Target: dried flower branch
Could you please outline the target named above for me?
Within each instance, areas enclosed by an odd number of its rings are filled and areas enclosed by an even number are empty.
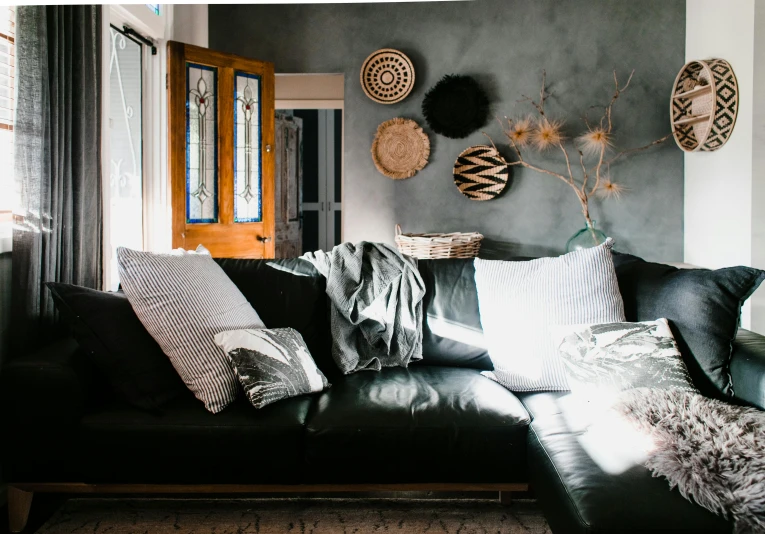
[[[620,86],[616,71],[613,72],[614,92],[606,107],[601,107],[603,114],[598,123],[592,123],[585,114],[584,119],[587,130],[573,140],[574,146],[579,146],[578,153],[582,176],[576,177],[573,172],[563,132],[564,122],[550,119],[545,110],[546,101],[552,95],[547,91],[546,80],[546,72],[542,70],[542,85],[537,102],[527,96],[520,102],[528,102],[536,109],[538,116],[537,120],[527,117],[514,121],[507,118],[507,126],[500,121],[500,125],[516,158],[510,165],[519,165],[532,170],[558,178],[570,186],[575,193],[581,205],[582,213],[591,229],[592,223],[589,212],[589,200],[594,194],[606,198],[618,198],[626,191],[625,187],[615,182],[609,173],[611,164],[624,156],[651,148],[662,143],[672,136],[669,134],[646,145],[621,151],[606,160],[606,154],[613,149],[613,131],[612,110],[614,105],[629,86],[634,75],[633,69],[624,85]],[[524,158],[521,150],[530,146],[541,152],[556,147],[560,149],[565,159],[568,176],[544,168],[531,163]],[[595,159],[594,165],[589,168],[585,161],[586,158]],[[588,187],[590,176],[594,178],[592,185]],[[493,145],[494,143],[490,136],[484,133]]]

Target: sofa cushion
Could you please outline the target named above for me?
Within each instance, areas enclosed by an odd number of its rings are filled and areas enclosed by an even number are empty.
[[[614,253],[614,263],[628,321],[646,321],[663,317],[668,319],[695,386],[707,396],[733,395],[730,374],[730,363],[733,342],[739,325],[741,306],[765,278],[765,271],[748,267],[732,267],[715,270],[699,269],[679,269],[670,265],[647,262],[634,256]]]
[[[484,343],[478,307],[478,300],[475,282],[475,271],[472,259],[441,259],[437,260],[418,260],[418,268],[426,287],[426,292],[423,302],[423,358],[418,364],[423,365],[440,365],[477,368],[483,370],[492,370],[493,367]]]
[[[138,483],[240,483],[245,484],[279,483],[290,484],[299,482],[302,472],[302,459],[304,424],[311,402],[308,396],[291,398],[257,410],[242,396],[218,414],[209,413],[192,395],[187,393],[165,405],[162,414],[153,414],[135,409],[126,404],[110,404],[99,407],[98,411],[85,415],[80,426],[77,450],[83,482]]]
[[[137,407],[149,410],[157,410],[166,402],[187,391],[185,385],[168,358],[137,317],[124,293],[120,292],[105,292],[73,285],[57,283],[47,283],[61,316],[69,323],[74,337],[83,348],[92,363],[102,372],[113,389],[123,399]]]
[[[336,483],[525,482],[525,444],[529,417],[523,406],[513,394],[473,369],[432,366],[414,366],[407,369],[386,367],[379,372],[359,372],[335,381],[332,388],[317,398],[308,421],[305,452],[309,479],[314,482]]]
[[[567,393],[546,392],[518,394],[533,418],[529,432],[528,457],[529,480],[552,531],[570,534],[593,533],[684,532],[689,533],[731,533],[732,524],[684,498],[677,490],[670,490],[668,482],[662,478],[656,478],[643,466],[609,460],[610,451],[615,458],[623,454],[623,444],[613,443],[620,450],[615,451],[599,439],[597,447],[586,448],[588,431],[578,429],[579,425],[572,421],[579,412],[574,403],[574,396]]]
[[[331,356],[331,344],[329,320],[329,303],[325,291],[326,284],[323,276],[308,262],[297,258],[269,260],[235,259],[215,259],[221,267],[259,314],[267,328],[293,328],[300,333],[317,365],[330,380],[340,374]]]

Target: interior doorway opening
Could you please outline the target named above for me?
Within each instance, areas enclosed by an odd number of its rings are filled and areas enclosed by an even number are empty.
[[[343,236],[343,74],[290,74],[276,76],[276,257],[294,257],[310,251],[327,250],[342,242]]]

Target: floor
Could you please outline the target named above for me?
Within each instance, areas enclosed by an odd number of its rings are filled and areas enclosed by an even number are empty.
[[[205,496],[196,498],[115,496],[100,498],[37,494],[34,500],[26,533],[53,534],[114,534],[151,533],[198,534],[215,533],[268,534],[286,532],[305,534],[343,533],[361,534],[385,531],[398,533],[423,532],[446,534],[500,533],[505,534],[551,534],[535,500],[517,499],[509,506],[502,506],[496,499],[478,494],[457,499],[440,495],[413,495],[406,498],[374,497],[331,497],[288,498],[280,496],[226,499]],[[7,533],[7,510],[1,510],[0,534]]]

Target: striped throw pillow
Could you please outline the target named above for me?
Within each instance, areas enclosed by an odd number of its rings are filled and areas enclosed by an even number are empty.
[[[561,391],[569,389],[564,365],[559,356],[552,329],[555,325],[624,322],[624,308],[615,273],[611,252],[613,241],[609,238],[604,244],[588,249],[578,250],[559,257],[517,262],[475,259],[475,276],[478,294],[480,316],[486,343],[495,371],[483,373],[513,391]]]
[[[129,301],[140,321],[166,354],[186,385],[210,412],[217,413],[236,399],[239,390],[238,381],[223,350],[216,345],[213,336],[222,331],[246,328],[252,329],[265,327],[259,316],[239,290],[201,245],[195,252],[176,250],[168,254],[158,254],[118,248],[117,253],[120,282]]]

